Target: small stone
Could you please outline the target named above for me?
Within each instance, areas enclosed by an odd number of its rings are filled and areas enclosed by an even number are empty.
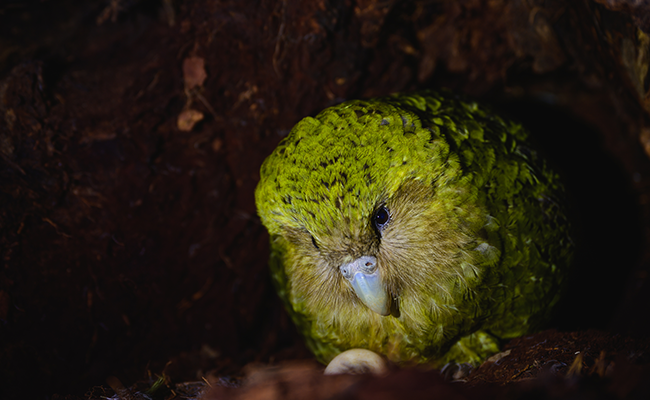
[[[369,350],[363,349],[350,349],[336,356],[328,365],[324,373],[327,375],[340,374],[361,374],[365,373],[382,374],[387,372],[387,365],[383,358],[377,354]]]
[[[200,57],[189,57],[184,59],[183,64],[183,77],[185,85],[188,90],[192,89],[195,87],[201,87],[207,77],[207,74],[205,70],[205,60]]]
[[[191,131],[196,123],[202,120],[204,117],[203,113],[196,110],[188,109],[181,112],[178,117],[177,122],[177,126],[179,130],[184,131]]]
[[[490,362],[493,363],[498,361],[505,357],[507,357],[511,352],[511,350],[510,349],[506,350],[506,351],[495,354],[487,359],[486,362]]]

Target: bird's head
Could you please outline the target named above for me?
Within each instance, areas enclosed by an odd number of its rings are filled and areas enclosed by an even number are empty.
[[[475,222],[454,211],[476,193],[463,189],[461,169],[446,140],[441,140],[439,128],[420,119],[416,103],[411,110],[386,103],[354,101],[326,110],[314,118],[306,118],[296,125],[263,165],[256,195],[259,215],[272,236],[286,251],[284,268],[291,281],[293,294],[310,309],[329,309],[333,314],[366,310],[369,318],[399,314],[416,308],[435,313],[437,307],[448,302],[453,286],[477,274],[471,263],[458,262],[459,250],[471,240],[466,231]],[[434,290],[436,303],[426,303],[415,293]]]

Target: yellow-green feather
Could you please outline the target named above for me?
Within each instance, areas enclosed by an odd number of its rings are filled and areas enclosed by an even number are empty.
[[[360,347],[379,352],[398,362],[478,362],[498,349],[498,340],[522,335],[540,326],[558,298],[561,282],[571,258],[572,246],[563,205],[563,190],[558,177],[529,145],[527,132],[519,125],[501,118],[480,105],[430,91],[340,104],[299,122],[264,163],[255,196],[259,214],[271,237],[271,269],[279,294],[310,348],[323,363],[346,349]],[[364,255],[376,256],[384,283],[398,305],[396,314],[381,316],[364,307],[337,267]],[[383,205],[391,211],[391,221],[379,235],[372,222],[373,213]]]

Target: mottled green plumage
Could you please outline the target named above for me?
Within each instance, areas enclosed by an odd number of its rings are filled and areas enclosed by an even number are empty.
[[[572,253],[559,178],[529,145],[527,132],[519,125],[501,118],[478,104],[431,92],[340,103],[298,123],[263,164],[255,198],[260,216],[271,236],[271,270],[279,294],[310,348],[324,363],[348,348],[367,348],[399,362],[427,362],[439,365],[448,361],[476,363],[498,350],[499,339],[515,337],[537,328],[546,319],[555,302]],[[384,316],[372,311],[362,302],[338,268],[364,256],[376,257],[382,288],[391,296],[391,315]],[[383,206],[390,212],[390,221],[380,229],[373,219]]]

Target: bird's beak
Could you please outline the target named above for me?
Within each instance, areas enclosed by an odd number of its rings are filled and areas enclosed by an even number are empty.
[[[381,315],[385,316],[390,314],[390,299],[384,286],[378,271],[376,258],[372,256],[363,256],[350,263],[340,266],[339,269],[343,275],[351,284],[358,298],[369,308],[373,311]]]

